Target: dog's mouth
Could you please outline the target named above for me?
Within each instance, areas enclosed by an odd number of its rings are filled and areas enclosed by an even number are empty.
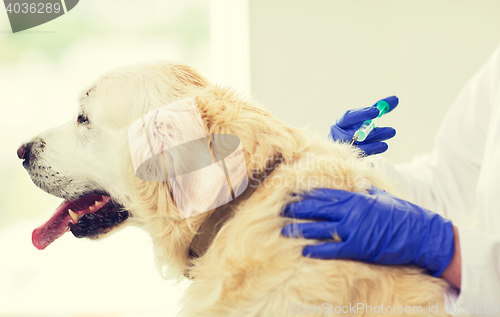
[[[67,232],[71,231],[75,237],[80,238],[85,237],[94,238],[109,231],[129,217],[128,211],[123,209],[123,207],[113,202],[109,195],[104,195],[95,193],[85,195],[73,200],[65,200],[56,210],[55,214],[44,224],[33,231],[32,236],[33,245],[40,250],[44,249],[53,242]]]

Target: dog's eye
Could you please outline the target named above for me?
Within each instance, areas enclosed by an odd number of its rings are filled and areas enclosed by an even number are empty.
[[[80,124],[88,124],[89,122],[88,118],[83,114],[79,114],[77,118],[77,122]]]

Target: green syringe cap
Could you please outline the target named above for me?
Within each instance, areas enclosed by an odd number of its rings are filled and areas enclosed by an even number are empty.
[[[377,102],[376,106],[379,111],[379,113],[378,117],[382,117],[381,116],[389,111],[390,107],[389,103],[384,100],[382,100]]]

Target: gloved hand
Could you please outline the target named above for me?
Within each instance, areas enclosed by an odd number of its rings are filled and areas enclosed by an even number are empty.
[[[374,106],[349,110],[332,125],[329,137],[337,141],[351,142],[356,131],[365,120],[373,119],[377,117],[380,111]],[[385,152],[388,148],[388,146],[384,141],[393,137],[396,133],[395,129],[388,127],[378,127],[373,130],[363,142],[354,142],[353,145],[357,146],[368,155],[376,154]],[[388,112],[392,111],[397,106],[399,101],[395,95],[384,99],[390,106]]]
[[[316,258],[328,259],[337,258],[359,260],[373,263],[393,265],[410,265],[415,264],[429,271],[433,276],[438,277],[448,266],[454,253],[454,235],[452,223],[438,215],[406,201],[399,199],[384,191],[374,188],[367,194],[357,193],[323,188],[314,190],[303,196],[304,200],[288,205],[283,212],[284,216],[318,221],[305,223],[286,225],[281,232],[286,236],[332,240],[336,233],[342,241],[305,246],[302,255]]]

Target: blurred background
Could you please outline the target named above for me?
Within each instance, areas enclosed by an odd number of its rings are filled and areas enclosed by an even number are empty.
[[[308,126],[310,131],[326,137],[331,123],[348,109],[373,105],[377,100],[396,94],[400,99],[400,106],[382,119],[380,123],[397,128],[397,135],[385,156],[395,162],[406,162],[417,154],[432,150],[434,136],[441,120],[464,84],[481,66],[500,41],[500,2],[493,0],[419,0],[354,0],[350,1],[330,0],[174,0],[112,1],[82,0],[74,9],[57,19],[32,29],[12,34],[6,11],[0,12],[0,316],[174,316],[183,290],[188,282],[178,285],[162,280],[156,269],[150,239],[145,233],[130,227],[107,239],[97,242],[76,239],[71,235],[65,235],[44,251],[38,251],[31,244],[31,231],[49,218],[61,200],[45,193],[32,184],[16,155],[17,146],[40,132],[73,119],[76,113],[76,96],[100,74],[114,67],[142,61],[160,59],[181,61],[193,66],[215,82],[232,86],[258,100],[279,118],[292,126]]]

